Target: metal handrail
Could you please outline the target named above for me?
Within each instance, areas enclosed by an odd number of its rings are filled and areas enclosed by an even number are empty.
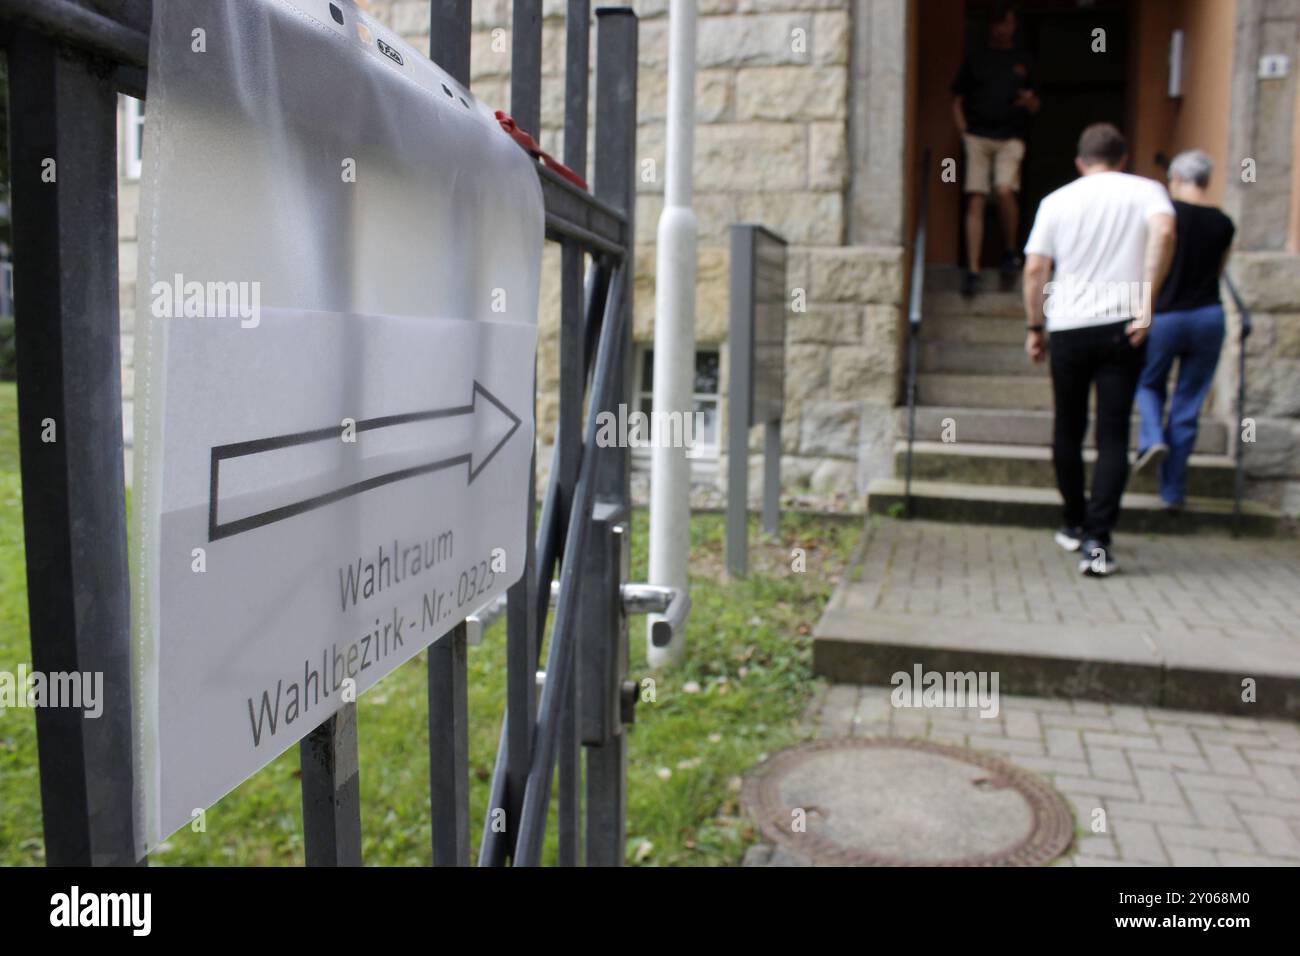
[[[909,292],[908,321],[908,370],[907,387],[908,425],[905,473],[905,498],[904,513],[906,517],[912,517],[912,497],[911,493],[915,431],[916,397],[919,356],[919,340],[923,311],[923,293],[925,270],[926,239],[929,198],[930,151],[926,149],[920,164],[920,189],[918,211],[913,243],[911,285]]]
[[[1233,429],[1236,436],[1234,460],[1234,506],[1232,528],[1232,536],[1237,537],[1240,533],[1242,503],[1244,495],[1244,454],[1242,428],[1245,404],[1246,386],[1246,341],[1253,329],[1251,315],[1226,269],[1221,276],[1241,320],[1238,342],[1238,385],[1236,403],[1236,414]]]

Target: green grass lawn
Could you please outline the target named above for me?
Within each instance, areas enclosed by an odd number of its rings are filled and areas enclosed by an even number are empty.
[[[724,524],[721,514],[697,514],[692,521],[692,607],[687,661],[669,672],[651,675],[645,663],[644,618],[632,619],[632,677],[655,677],[655,702],[640,704],[630,736],[627,861],[647,865],[714,865],[738,863],[753,835],[738,806],[740,777],[763,756],[797,739],[797,721],[812,693],[810,632],[858,538],[859,521],[791,513],[783,519],[780,541],[766,541],[751,527],[750,578],[728,581],[722,575]],[[364,853],[368,864],[421,865],[429,862],[429,838],[426,665],[422,654],[387,677],[359,701]],[[154,865],[303,863],[298,753],[296,746],[207,811],[206,832],[180,831],[151,856]],[[30,662],[14,385],[0,383],[0,671]],[[43,853],[34,717],[29,709],[0,712],[0,864],[41,864]],[[504,628],[498,624],[470,654],[470,740],[472,835],[477,853],[498,737],[506,677]],[[638,511],[633,524],[634,576],[646,579],[647,515]],[[793,548],[806,551],[806,572],[792,571]]]

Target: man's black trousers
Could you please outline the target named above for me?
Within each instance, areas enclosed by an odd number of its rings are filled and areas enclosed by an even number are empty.
[[[1055,332],[1050,335],[1050,364],[1055,410],[1053,457],[1058,488],[1063,498],[1065,526],[1082,528],[1085,540],[1095,540],[1106,546],[1119,515],[1120,501],[1128,478],[1130,423],[1135,392],[1145,359],[1145,345],[1134,348],[1125,332],[1130,320]],[[1090,393],[1096,384],[1096,443],[1098,456],[1093,475],[1090,497],[1085,495],[1085,475],[1082,450],[1088,426]]]

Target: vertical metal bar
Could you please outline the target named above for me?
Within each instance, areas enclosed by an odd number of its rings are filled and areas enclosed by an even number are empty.
[[[622,785],[626,749],[620,710],[620,692],[627,665],[627,629],[620,598],[621,556],[624,529],[615,523],[624,519],[620,507],[598,503],[583,560],[585,583],[580,614],[579,677],[584,685],[582,699],[583,737],[587,747],[587,831],[586,862],[589,866],[621,865],[624,854],[624,789]]]
[[[558,460],[561,473],[561,521],[567,517],[581,462],[582,408],[586,381],[584,355],[585,340],[583,270],[585,256],[580,246],[567,242],[562,246],[560,373]],[[564,163],[582,175],[586,168],[589,66],[589,0],[569,0],[566,13]],[[558,828],[559,832],[558,861],[561,866],[576,866],[580,860],[581,830],[581,752],[578,729],[580,682],[570,675],[560,723]]]
[[[542,65],[542,0],[513,0],[511,51],[511,113],[518,126],[540,139],[541,69]]]
[[[509,848],[500,816],[507,804],[506,779],[506,762],[508,758],[509,724],[508,708],[503,717],[485,817],[483,834],[480,843],[478,862],[479,867],[504,866]]]
[[[917,385],[917,372],[919,360],[919,323],[908,321],[908,363],[907,396],[908,419],[907,446],[905,461],[905,491],[904,514],[908,519],[913,516],[912,480],[913,466],[913,447],[915,436],[915,428]]]
[[[906,391],[908,423],[905,471],[904,515],[909,519],[913,516],[912,480],[919,353],[919,339],[924,310],[923,302],[926,261],[927,222],[929,206],[929,183],[930,153],[927,148],[922,157],[919,172],[920,189],[914,240],[911,253],[912,257],[908,312],[908,373]]]
[[[637,90],[638,18],[630,7],[597,7],[597,54],[596,58],[595,151],[593,169],[593,195],[625,214],[627,246],[624,255],[629,282],[633,272],[633,244],[635,233],[635,189]],[[598,494],[604,500],[616,500],[630,507],[630,480],[629,453],[627,449],[608,449],[597,477]],[[632,336],[628,334],[624,340],[612,387],[620,402],[630,403],[633,378]],[[621,319],[627,329],[633,328],[633,295],[625,295]]]
[[[781,419],[775,419],[766,423],[765,434],[762,527],[765,533],[772,536],[779,535],[780,509]]]
[[[620,693],[627,670],[628,629],[619,592],[624,537],[623,512],[615,506],[598,505],[592,521],[590,536],[582,562],[588,585],[582,593],[581,628],[581,675],[585,683],[582,711],[588,766],[586,778],[586,865],[591,866],[618,866],[624,859],[624,803],[623,770],[627,743],[620,711]]]
[[[449,633],[429,647],[428,656],[429,735],[433,865],[438,866],[469,866],[470,853],[467,658],[467,627],[462,621]]]
[[[435,866],[469,866],[470,859],[467,638],[467,628],[463,622],[429,647],[427,667],[432,860]],[[470,80],[471,0],[431,0],[430,57],[467,88]]]
[[[587,747],[587,828],[586,866],[622,867],[625,857],[627,793],[626,782],[627,758],[627,733],[619,733],[604,745]]]
[[[577,866],[581,858],[581,752],[578,727],[577,698],[581,689],[574,673],[579,655],[575,653],[570,659],[568,665],[570,672],[559,724],[558,759],[558,848],[557,861],[559,866]]]
[[[489,821],[492,811],[504,810],[506,826],[503,840],[498,841],[495,834],[485,833],[484,845],[498,865],[507,857],[513,858],[529,769],[532,762],[534,725],[537,699],[536,677],[540,644],[537,609],[538,581],[533,541],[536,533],[535,502],[536,452],[530,458],[524,563],[524,575],[507,593],[507,712],[501,733],[506,746],[504,803],[489,808]]]
[[[629,451],[621,448],[598,448],[596,475],[597,509],[603,522],[593,527],[594,542],[608,550],[591,547],[587,554],[604,558],[604,573],[594,586],[599,592],[585,610],[582,627],[589,649],[580,672],[587,692],[582,701],[586,760],[586,862],[588,866],[620,866],[625,855],[627,737],[621,721],[619,695],[628,671],[628,630],[619,588],[629,572],[628,532],[611,521],[626,519],[630,505]],[[632,273],[634,224],[638,21],[630,7],[597,9],[597,27],[594,195],[626,214],[628,245],[624,259]],[[611,392],[618,402],[631,402],[633,297],[627,294],[619,317],[627,331],[612,369]]]
[[[536,455],[534,450],[530,464],[524,576],[507,594],[507,713],[501,736],[506,745],[505,762],[504,808],[506,819],[505,834],[491,832],[491,816],[485,828],[482,859],[502,864],[507,856],[513,857],[529,769],[531,765],[537,697],[536,676],[544,611],[538,611],[537,602],[547,600],[548,592],[539,586],[537,558],[533,544],[536,533]],[[540,137],[542,18],[542,0],[513,0],[511,55],[511,113],[518,126]]]
[[[726,568],[731,577],[744,577],[747,573],[748,445],[753,399],[755,256],[755,227],[747,225],[734,225],[731,230],[730,327],[729,331],[728,446],[728,490],[726,536]]]
[[[118,306],[115,91],[105,72],[21,27],[11,35],[8,60],[21,468],[32,670],[102,675],[103,714],[91,720],[75,709],[42,707],[35,711],[47,864],[52,865],[126,865],[134,863],[130,642]]]
[[[306,864],[313,867],[362,865],[359,774],[356,703],[348,704],[316,728],[300,742],[304,840]]]
[[[554,527],[561,528],[567,525],[582,459],[582,412],[586,379],[583,366],[584,325],[583,318],[583,254],[580,246],[565,242],[561,254],[561,309],[559,363],[559,418],[555,467],[557,474],[558,505]],[[578,685],[571,672],[565,678],[566,691],[562,705],[558,741],[559,791],[558,809],[559,863],[563,866],[576,866],[579,860],[580,828],[580,753],[577,724],[577,703]],[[549,578],[539,582],[539,593],[549,591]],[[575,665],[571,656],[565,665],[571,669]],[[558,676],[548,670],[548,680]]]
[[[1240,537],[1241,530],[1242,508],[1245,486],[1243,426],[1247,386],[1247,341],[1252,331],[1252,317],[1229,274],[1225,271],[1221,277],[1239,317],[1238,351],[1238,385],[1236,397],[1235,418],[1231,440],[1234,446],[1234,500],[1232,526],[1232,537]]]
[[[430,58],[467,88],[470,82],[471,14],[471,0],[431,0]]]
[[[622,558],[621,549],[627,515],[620,502],[598,500],[593,508],[592,527],[583,559],[584,587],[580,595],[578,660],[577,677],[582,682],[580,732],[582,742],[589,747],[604,744],[621,732],[619,691],[627,664],[625,652],[620,654],[620,626],[623,622],[621,592]]]
[[[564,164],[585,177],[587,162],[587,139],[590,57],[589,41],[590,21],[590,0],[568,0],[566,16],[566,47],[564,146]]]

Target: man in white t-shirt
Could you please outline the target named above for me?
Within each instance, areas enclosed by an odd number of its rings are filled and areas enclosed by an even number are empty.
[[[1048,353],[1046,333],[1050,334],[1050,365],[1055,409],[1053,455],[1057,483],[1064,502],[1064,525],[1056,534],[1057,543],[1070,552],[1084,548],[1080,572],[1104,577],[1117,569],[1110,541],[1129,471],[1128,446],[1133,399],[1143,364],[1154,299],[1170,266],[1174,242],[1174,209],[1161,183],[1122,172],[1127,160],[1127,144],[1117,127],[1101,122],[1087,127],[1080,137],[1076,162],[1081,177],[1047,196],[1040,204],[1025,250],[1024,300],[1028,325],[1026,351],[1033,362],[1042,362]],[[1088,424],[1090,394],[1096,383],[1096,460],[1090,496],[1086,496],[1082,447]]]

